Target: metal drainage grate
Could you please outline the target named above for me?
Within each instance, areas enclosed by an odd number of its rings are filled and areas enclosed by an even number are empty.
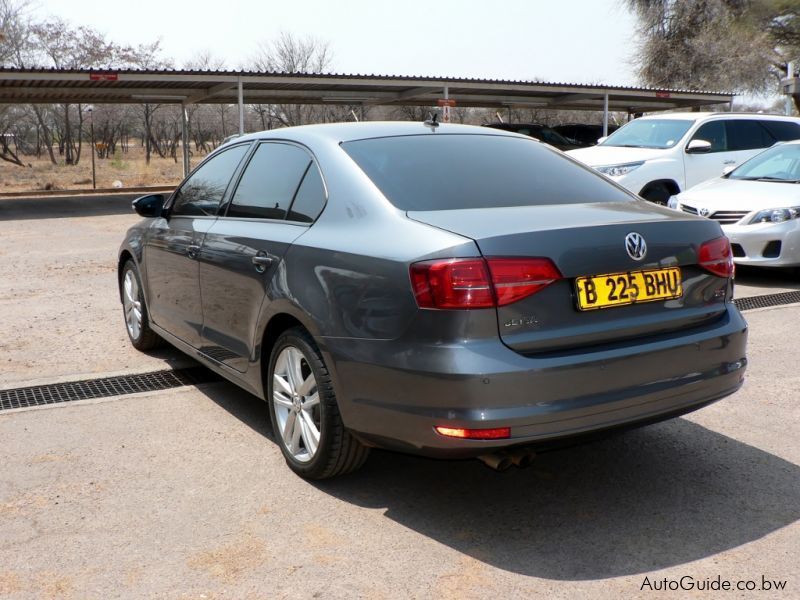
[[[0,410],[37,406],[82,400],[162,390],[190,385],[219,381],[222,377],[203,367],[192,367],[178,370],[166,370],[147,373],[20,388],[0,390]],[[800,291],[782,293],[734,299],[736,306],[742,311],[795,303],[800,303]]]
[[[132,394],[141,392],[156,391],[196,384],[218,381],[222,377],[203,367],[192,367],[186,369],[158,371],[154,372],[55,384],[0,390],[0,410],[37,406],[81,400]]]
[[[788,292],[735,299],[734,301],[738,309],[743,311],[795,303],[800,303],[800,291]]]

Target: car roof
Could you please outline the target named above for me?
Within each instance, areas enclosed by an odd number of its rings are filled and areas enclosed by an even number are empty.
[[[490,123],[483,125],[484,127],[499,128],[510,128],[533,127],[547,127],[546,125],[539,123]]]
[[[668,119],[696,120],[703,119],[745,117],[745,118],[798,121],[796,117],[787,116],[775,114],[767,114],[747,112],[677,112],[673,113],[668,113],[652,114],[641,117],[635,120]]]
[[[235,138],[232,142],[239,142],[257,139],[293,139],[301,142],[305,140],[325,140],[336,143],[372,138],[413,135],[442,134],[513,135],[513,132],[478,126],[442,123],[434,128],[419,122],[369,121],[371,122],[355,122],[320,124],[297,126],[258,132]]]

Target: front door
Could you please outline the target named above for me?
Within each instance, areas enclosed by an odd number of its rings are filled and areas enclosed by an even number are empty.
[[[197,258],[206,233],[214,222],[226,189],[249,145],[245,144],[236,146],[212,156],[190,175],[172,197],[166,218],[162,218],[149,230],[144,249],[144,260],[147,282],[149,311],[152,322],[178,338],[194,346],[199,344],[202,325],[202,311]]]
[[[685,177],[685,185],[681,191],[684,191],[704,181],[721,176],[726,165],[726,161],[730,160],[725,122],[720,120],[708,122],[699,127],[690,140],[704,140],[711,144],[710,152],[703,153],[684,153]]]

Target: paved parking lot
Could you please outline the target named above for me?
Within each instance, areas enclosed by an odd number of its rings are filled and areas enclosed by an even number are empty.
[[[749,311],[751,363],[746,386],[734,396],[688,416],[589,445],[542,455],[530,469],[495,473],[476,461],[440,462],[375,451],[363,470],[343,480],[312,484],[291,475],[273,441],[264,404],[229,384],[221,383],[33,409],[0,412],[0,597],[345,598],[599,597],[653,597],[645,583],[690,576],[696,580],[786,580],[786,592],[752,593],[759,598],[800,596],[800,444],[796,441],[800,419],[800,305]],[[170,349],[149,357],[133,351],[127,343],[115,289],[115,251],[125,229],[136,220],[123,201],[106,198],[86,209],[86,201],[0,201],[0,389],[181,366],[188,360]],[[800,289],[797,275],[742,270],[736,287],[739,297]]]

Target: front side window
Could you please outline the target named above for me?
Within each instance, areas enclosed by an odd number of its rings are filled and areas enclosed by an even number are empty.
[[[241,144],[220,152],[207,160],[187,179],[176,194],[171,211],[171,215],[182,216],[215,216],[226,189],[239,164],[249,148],[249,144]]]
[[[282,220],[286,218],[287,212],[305,174],[312,162],[310,155],[299,147],[289,144],[273,142],[261,143],[246,167],[230,203],[226,216],[231,217],[257,218]]]
[[[710,153],[729,151],[729,148],[725,123],[722,121],[711,121],[701,126],[692,137],[692,141],[697,140],[708,141],[711,145]]]
[[[666,149],[674,147],[683,137],[694,122],[690,120],[670,119],[642,119],[632,121],[619,129],[608,137],[601,145],[606,146],[634,147],[641,148]]]

